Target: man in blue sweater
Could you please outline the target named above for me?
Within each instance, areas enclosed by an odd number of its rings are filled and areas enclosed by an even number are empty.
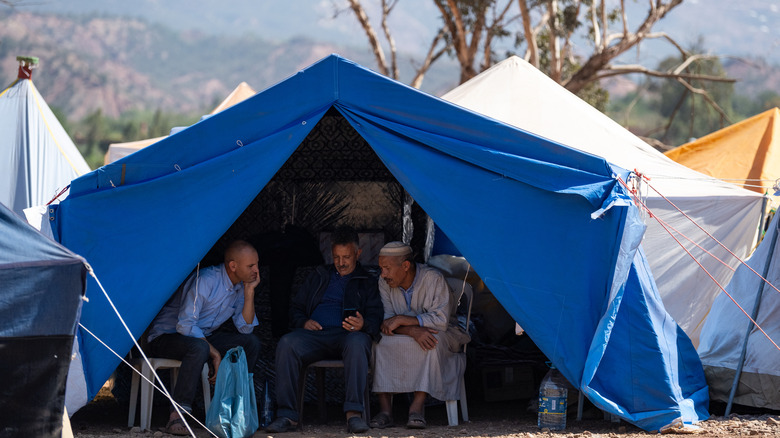
[[[377,279],[365,271],[358,263],[360,253],[358,235],[352,228],[340,227],[333,233],[332,244],[333,265],[319,266],[306,280],[291,303],[291,324],[293,331],[283,336],[276,349],[276,377],[277,419],[265,428],[267,432],[275,433],[291,431],[297,428],[299,419],[297,390],[300,374],[304,367],[319,360],[340,359],[344,361],[345,386],[344,412],[346,416],[348,428],[351,433],[362,433],[370,428],[361,415],[365,404],[364,395],[373,339],[378,337],[383,315],[383,306],[378,292]]]

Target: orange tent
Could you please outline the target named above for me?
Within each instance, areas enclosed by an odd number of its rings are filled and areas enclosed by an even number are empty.
[[[780,109],[774,108],[666,152],[666,156],[677,162],[702,173],[736,184],[753,191],[774,195],[776,182],[780,177]]]
[[[166,136],[130,142],[110,144],[104,159],[104,164],[108,164],[145,147],[162,140]],[[209,113],[211,115],[215,114],[228,108],[256,94],[255,90],[245,82],[241,82],[220,104]]]

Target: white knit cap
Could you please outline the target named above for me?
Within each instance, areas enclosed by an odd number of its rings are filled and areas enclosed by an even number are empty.
[[[405,256],[412,253],[412,248],[402,242],[398,241],[394,241],[388,243],[383,246],[379,253],[379,256]]]

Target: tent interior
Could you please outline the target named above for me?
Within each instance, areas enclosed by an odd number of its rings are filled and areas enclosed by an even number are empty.
[[[280,337],[288,331],[288,315],[290,298],[306,275],[318,264],[332,263],[329,234],[336,225],[349,224],[358,231],[362,250],[361,263],[378,276],[378,252],[385,243],[409,236],[418,263],[425,263],[433,247],[433,225],[424,211],[403,188],[370,146],[335,108],[330,108],[291,156],[236,220],[201,259],[200,268],[221,263],[224,250],[234,239],[246,240],[259,250],[261,283],[255,301],[259,324],[255,332],[262,342],[262,349],[254,376],[257,399],[261,401],[265,380],[273,394],[275,381],[274,362],[275,347]],[[491,401],[537,399],[539,384],[547,371],[546,357],[526,334],[515,335],[515,322],[473,271],[467,279],[475,291],[470,328],[472,342],[467,350],[469,363],[466,370],[467,395],[472,399]],[[339,403],[343,398],[343,369],[327,369],[325,382],[327,403]],[[120,363],[114,394],[119,398],[126,397],[127,386],[123,382],[130,371]],[[315,400],[316,389],[312,373],[307,380],[306,402]],[[158,393],[157,406],[168,404]],[[461,311],[465,311],[465,300],[461,305]]]

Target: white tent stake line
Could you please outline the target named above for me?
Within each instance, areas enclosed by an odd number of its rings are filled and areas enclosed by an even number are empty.
[[[165,391],[159,387],[140,372],[103,341],[87,328],[80,323],[78,325],[89,334],[116,356],[132,370],[148,383],[152,385],[153,388],[166,395]],[[169,397],[169,399],[172,403],[177,406],[194,421],[213,436],[218,438],[214,433],[203,424],[191,413],[183,409],[183,407]]]
[[[691,253],[674,235],[664,223],[642,202],[641,207],[647,210],[653,218],[655,218],[664,229],[677,243],[711,279],[718,287],[743,313],[757,329],[761,331],[768,340],[780,351],[780,347],[765,331],[736,301],[712,275]],[[715,241],[728,251],[744,265],[749,267],[745,262],[735,255],[716,239],[708,234]],[[750,267],[750,270],[763,279],[765,283],[777,290],[778,289]],[[698,224],[683,213],[691,221],[698,226]],[[625,187],[625,183],[620,179],[619,180]],[[674,230],[677,234],[680,231]],[[670,204],[674,204],[667,200]],[[706,234],[706,231],[702,229]]]
[[[157,374],[155,369],[151,365],[148,359],[127,325],[120,314],[91,267],[88,263],[85,263],[89,273],[95,280],[123,326],[142,356],[144,360],[152,371],[156,381],[160,382],[162,389],[162,391],[168,399],[172,402],[174,409],[182,420],[190,433],[191,436],[196,437],[186,419],[182,414],[182,411],[186,412],[186,410],[180,408],[180,406],[175,402],[165,386]],[[112,351],[115,355],[119,356],[117,353]],[[107,345],[101,341],[107,347]]]
[[[718,245],[724,249],[730,254],[762,280],[780,294],[780,290],[772,284],[763,276],[757,272],[742,259],[734,253],[695,221],[680,209],[670,200],[648,183],[648,186],[654,190],[654,191],[671,205],[679,212],[701,230],[709,237],[715,241]],[[649,208],[645,204],[644,208]],[[679,233],[676,229],[675,231]]]

